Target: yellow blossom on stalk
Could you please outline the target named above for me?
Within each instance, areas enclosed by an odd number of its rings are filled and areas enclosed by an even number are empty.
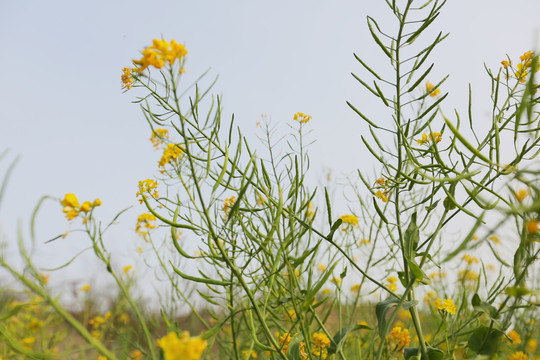
[[[421,139],[416,140],[418,144],[423,145],[428,145],[431,143],[437,143],[441,141],[442,141],[442,133],[438,132],[434,132],[430,134],[429,135],[424,133],[422,134]]]
[[[312,336],[313,347],[312,348],[312,354],[321,359],[326,359],[328,355],[328,353],[327,349],[330,345],[330,340],[326,334],[322,333],[314,333]]]
[[[128,90],[132,87],[134,79],[133,78],[132,73],[130,68],[124,67],[123,69],[123,73],[121,77],[122,84],[122,88],[124,88],[127,90]]]
[[[294,115],[293,119],[296,121],[298,121],[302,124],[309,122],[312,118],[310,115],[306,115],[306,114],[299,112],[298,112]]]
[[[125,267],[124,265],[122,272],[123,274],[127,274],[133,267],[132,265],[126,265]],[[133,271],[132,271],[133,273],[135,272]]]
[[[522,63],[518,63],[517,66],[517,70],[515,74],[516,78],[522,83],[526,81],[526,77],[528,73],[526,70],[527,67]]]
[[[280,338],[279,344],[281,347],[283,353],[286,354],[288,350],[289,345],[292,338],[292,336],[288,333],[284,333]]]
[[[223,206],[223,208],[222,208],[226,215],[229,215],[230,211],[234,204],[236,200],[236,197],[234,196],[225,199]]]
[[[102,205],[102,203],[100,199],[98,198],[96,198],[93,203],[93,205],[92,203],[93,207],[97,207]]]
[[[169,140],[169,131],[168,129],[160,128],[156,128],[152,133],[150,140],[152,144],[155,149],[158,149],[160,145],[164,143],[164,140]]]
[[[488,238],[488,240],[489,240],[496,244],[500,244],[500,240],[498,236],[494,235],[493,235]],[[475,257],[474,259],[476,259]],[[476,262],[478,262],[477,260]]]
[[[358,292],[360,289],[360,284],[356,284],[352,286],[350,290],[352,291],[350,292]]]
[[[531,52],[530,50],[526,52],[521,56],[520,55],[520,60],[525,63],[527,63],[528,60],[532,60],[533,56],[532,50]]]
[[[139,191],[137,191],[136,195],[137,197],[141,196],[142,197],[138,200],[141,204],[143,203],[142,194],[147,193],[151,194],[152,197],[157,198],[159,197],[159,193],[156,189],[158,185],[158,184],[155,180],[151,179],[145,179],[147,180],[142,180],[138,182]]]
[[[143,58],[137,60],[133,60],[133,63],[139,67],[133,69],[138,72],[144,71],[147,67],[152,66],[158,69],[164,67],[167,62],[172,66],[177,59],[181,61],[188,53],[183,44],[178,44],[173,38],[170,43],[164,40],[158,39],[154,39],[153,44],[142,51]]]
[[[327,295],[330,294],[330,290],[328,289],[323,289],[322,292],[323,295]]]
[[[538,343],[537,344],[537,340],[533,339],[529,339],[527,342],[526,347],[526,351],[530,353],[534,353],[536,351]]]
[[[393,276],[389,276],[387,279],[388,284],[387,282],[386,286],[387,288],[392,291],[397,291],[397,278]]]
[[[514,330],[509,331],[507,335],[511,340],[512,345],[517,345],[521,344],[521,338],[518,332],[513,329]]]
[[[156,227],[156,226],[153,222],[157,220],[155,216],[153,214],[149,213],[144,213],[140,215],[139,215],[137,220],[136,227],[136,233],[142,236],[144,236],[148,235],[149,231],[149,230],[157,228]],[[145,230],[142,230],[143,226]]]
[[[434,86],[431,82],[427,81],[426,84],[426,92],[427,94],[428,92],[431,97],[435,97],[439,95],[440,93],[440,89],[437,89],[439,88],[433,90]]]
[[[141,351],[137,349],[137,350],[132,351],[130,354],[131,359],[134,360],[141,360],[143,355]]]
[[[318,269],[320,272],[324,272],[326,270],[326,266],[325,265],[321,263],[321,264],[318,265]]]
[[[518,351],[513,353],[508,357],[508,360],[529,360],[529,359],[528,355],[522,352],[522,351]]]
[[[505,60],[501,61],[501,63],[504,68],[505,69],[512,64],[512,62],[508,60]]]
[[[341,278],[339,278],[333,277],[331,280],[331,282],[338,286],[341,284]]]
[[[465,254],[462,258],[469,266],[473,264],[474,263],[479,263],[479,260],[475,257],[472,256],[468,254]]]
[[[40,278],[39,280],[42,285],[47,285],[50,277],[50,275],[41,273],[39,274]]]
[[[356,227],[358,227],[358,218],[354,215],[349,215],[344,215],[339,218],[342,220],[342,226],[343,224],[342,230],[345,231],[349,228]]]
[[[163,167],[171,162],[171,160],[175,161],[182,156],[183,152],[183,150],[179,145],[173,144],[167,144],[167,148],[164,148],[163,154],[158,164],[159,167]]]
[[[366,239],[368,238],[364,239],[363,239],[359,241],[359,244],[360,246],[370,244],[370,239]]]
[[[200,337],[190,337],[189,332],[185,331],[181,333],[180,338],[175,332],[171,332],[157,341],[157,345],[163,350],[164,360],[199,360],[208,343]]]
[[[527,189],[521,189],[516,192],[514,192],[514,195],[519,202],[522,202],[529,194],[529,190]]]
[[[97,360],[107,360],[107,357],[103,356],[98,356]]]
[[[539,229],[539,223],[536,219],[532,219],[528,221],[527,221],[526,225],[527,227],[527,231],[529,234],[533,234],[537,232]]]
[[[88,202],[90,201],[84,201],[80,208],[80,211],[84,212],[88,212],[90,211],[92,207],[92,203]]]
[[[437,310],[441,311],[445,311],[450,314],[454,315],[456,312],[457,308],[451,299],[443,299],[437,298],[433,304]]]
[[[82,292],[86,292],[90,291],[91,287],[89,284],[86,284],[82,286],[79,290],[84,291]]]
[[[289,311],[288,309],[288,316],[293,320],[297,318],[297,315],[294,309],[290,309]]]
[[[478,280],[479,276],[478,272],[465,270],[460,270],[458,274],[458,280],[461,281],[469,281],[474,282]]]
[[[376,197],[381,199],[384,202],[388,202],[388,193],[386,192],[383,193],[382,191],[378,190],[375,194]]]
[[[393,342],[398,349],[409,346],[410,342],[410,338],[409,331],[398,326],[397,326],[392,329],[392,330],[390,334],[387,338],[388,340]]]
[[[249,351],[247,350],[243,350],[242,353],[242,358],[245,360],[247,360],[251,358],[258,358],[258,354],[253,350]]]

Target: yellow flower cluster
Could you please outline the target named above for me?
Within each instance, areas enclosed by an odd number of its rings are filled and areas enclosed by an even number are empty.
[[[384,178],[380,178],[376,180],[376,187],[380,189],[376,191],[375,196],[380,199],[384,202],[388,202],[388,197],[389,191],[388,186],[389,180]]]
[[[226,215],[229,215],[230,211],[234,204],[236,200],[236,197],[234,196],[225,199],[223,206],[223,208],[222,208]]]
[[[439,142],[442,141],[442,134],[439,132],[434,132],[430,134],[428,134],[430,135],[423,133],[421,139],[416,140],[418,144],[423,145],[428,145],[431,143]]]
[[[242,353],[242,359],[247,360],[251,358],[258,358],[258,354],[253,350],[249,351],[247,350],[243,350]]]
[[[508,357],[508,360],[529,360],[529,359],[528,355],[521,351],[516,351],[518,352],[515,352]]]
[[[155,149],[158,149],[160,145],[164,143],[164,140],[169,140],[169,129],[159,128],[155,129],[151,136],[150,140],[152,144]]]
[[[387,279],[387,283],[386,286],[389,290],[396,292],[394,291],[397,291],[397,278],[393,276],[389,276]]]
[[[86,213],[90,212],[93,208],[101,205],[102,204],[100,199],[95,199],[92,203],[88,201],[83,202],[82,205],[80,205],[77,197],[72,193],[67,193],[61,203],[63,207],[62,211],[66,214],[66,218],[71,221],[81,213],[81,212]]]
[[[463,262],[464,261],[470,266],[474,263],[479,263],[479,262],[478,258],[472,256],[468,254],[465,254],[462,258]]]
[[[134,267],[131,264],[129,265],[124,266],[122,272],[124,275],[128,274],[129,271],[132,270],[132,274],[134,274],[135,271],[131,269]]]
[[[139,60],[133,60],[133,63],[138,66],[135,70],[138,72],[144,71],[147,67],[152,66],[159,69],[163,68],[167,62],[172,66],[176,60],[181,60],[188,54],[183,44],[178,44],[173,38],[170,43],[165,40],[159,39],[154,39],[152,46],[148,47],[142,51],[143,57]]]
[[[171,332],[157,341],[157,345],[163,350],[164,360],[199,360],[207,345],[208,342],[199,337],[190,337],[189,332],[185,331],[180,334],[180,338],[175,332]]]
[[[155,180],[151,179],[145,179],[147,180],[143,180],[139,181],[138,185],[139,187],[139,191],[137,191],[136,195],[137,197],[141,196],[140,197],[139,201],[142,205],[143,201],[142,196],[144,193],[148,193],[155,198],[159,197],[158,191],[156,189],[158,185],[158,184]]]
[[[450,314],[454,315],[455,314],[457,309],[455,305],[451,299],[443,299],[437,298],[433,304],[437,310],[441,311],[445,311]]]
[[[515,74],[516,78],[522,83],[526,81],[526,77],[528,73],[526,70],[532,66],[532,59],[534,55],[531,51],[527,51],[521,56],[520,57],[521,62],[517,64],[517,70]]]
[[[93,318],[88,321],[89,325],[91,325],[92,329],[91,332],[92,336],[96,339],[100,339],[102,337],[103,333],[103,328],[107,321],[111,318],[112,314],[111,312],[107,312],[104,316],[97,316]]]
[[[434,85],[431,82],[427,81],[426,84],[426,92],[427,94],[428,92],[431,97],[435,97],[439,95],[440,93],[440,89],[434,89]]]
[[[342,221],[342,231],[346,231],[347,229],[351,229],[355,227],[358,227],[358,220],[357,216],[349,214],[339,217]]]
[[[153,214],[149,213],[144,213],[140,215],[139,215],[137,220],[136,227],[136,233],[146,238],[149,232],[149,230],[156,228],[156,225],[152,222],[156,221],[156,217]]]
[[[311,116],[300,112],[298,112],[293,116],[294,121],[298,121],[302,124],[307,123],[313,118]]]
[[[514,329],[510,331],[509,331],[507,335],[511,339],[512,345],[517,345],[521,344],[521,336]]]
[[[159,167],[163,167],[167,164],[168,164],[173,160],[175,161],[182,156],[183,152],[183,148],[178,145],[174,144],[167,144],[167,147],[164,148],[163,154],[160,160],[158,165]]]
[[[131,69],[124,67],[123,69],[123,73],[121,77],[122,84],[122,88],[124,88],[127,90],[128,90],[132,87],[134,80],[132,74]]]
[[[393,328],[390,334],[387,339],[395,344],[395,347],[398,349],[409,346],[410,342],[410,338],[409,331],[406,329],[402,329],[402,328],[398,326]]]
[[[316,356],[319,359],[326,359],[328,355],[328,351],[327,349],[330,345],[330,340],[326,334],[322,333],[314,333],[312,336],[313,347],[312,348],[312,354]]]
[[[290,341],[291,341],[292,337],[289,333],[284,333],[280,338],[279,344],[281,347],[282,352],[285,354],[287,353]]]
[[[521,189],[516,192],[514,192],[514,195],[519,202],[521,203],[529,194],[529,190],[527,189]]]

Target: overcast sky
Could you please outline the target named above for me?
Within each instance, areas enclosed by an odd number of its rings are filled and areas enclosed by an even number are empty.
[[[62,196],[71,191],[84,200],[99,197],[103,203],[98,215],[107,220],[121,209],[136,204],[137,181],[154,176],[159,155],[154,152],[148,139],[150,132],[131,92],[121,93],[120,73],[154,38],[175,39],[188,49],[187,76],[193,78],[210,68],[210,76],[220,75],[214,92],[223,95],[224,118],[228,120],[233,112],[245,135],[257,141],[255,124],[264,113],[285,130],[295,111],[311,114],[312,137],[319,140],[311,148],[313,176],[331,167],[336,177],[358,169],[373,170],[360,139],[361,120],[346,106],[347,99],[372,117],[374,99],[364,92],[349,73],[363,73],[352,53],[378,64],[383,74],[389,69],[379,63],[380,57],[367,29],[366,15],[386,18],[389,13],[383,0],[331,1],[151,1],[0,1],[0,37],[2,48],[0,80],[0,151],[9,147],[10,155],[0,163],[1,171],[17,154],[22,155],[0,209],[0,225],[12,244],[17,219],[28,220],[34,206],[42,195]],[[430,61],[436,64],[431,76],[434,83],[447,74],[451,76],[442,90],[451,92],[444,106],[450,114],[454,108],[465,112],[469,81],[474,88],[476,121],[488,121],[490,83],[483,64],[496,69],[507,54],[515,60],[527,50],[538,47],[540,1],[524,0],[516,3],[500,0],[450,0],[430,30],[434,35],[440,30],[451,34],[434,52]],[[58,204],[46,204],[38,224],[42,241],[69,228]],[[139,207],[122,218],[128,229],[134,229],[136,215],[142,211]],[[130,232],[120,240],[130,248],[138,246],[136,237]],[[53,253],[74,250],[65,243]]]

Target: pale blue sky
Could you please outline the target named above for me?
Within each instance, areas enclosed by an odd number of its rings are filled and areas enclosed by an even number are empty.
[[[2,46],[0,81],[0,150],[9,148],[11,156],[22,155],[0,210],[0,224],[12,243],[17,218],[27,220],[38,199],[45,194],[61,197],[67,192],[75,192],[81,200],[100,197],[104,204],[98,213],[106,220],[125,207],[136,204],[137,181],[154,175],[158,158],[149,141],[149,130],[131,92],[123,94],[120,88],[121,69],[157,36],[185,43],[189,52],[186,68],[192,79],[210,67],[210,76],[220,75],[214,92],[222,94],[225,120],[233,113],[244,134],[256,141],[255,124],[264,112],[285,129],[297,110],[312,115],[313,137],[318,139],[311,149],[314,177],[329,166],[336,174],[353,172],[357,168],[372,170],[360,138],[361,121],[344,103],[348,100],[379,121],[389,121],[388,117],[374,114],[374,98],[364,92],[351,76],[351,72],[361,73],[361,67],[353,58],[354,51],[371,63],[381,65],[381,58],[367,31],[366,15],[380,18],[389,14],[383,0],[349,1],[151,1],[4,1],[0,2],[0,38]],[[515,60],[525,51],[538,46],[540,1],[526,0],[514,3],[500,0],[450,0],[431,30],[451,33],[433,54],[430,61],[436,64],[432,75],[434,81],[450,72],[451,76],[442,90],[451,92],[444,106],[450,114],[454,108],[465,112],[469,81],[474,85],[476,121],[487,121],[490,87],[483,63],[496,68],[507,53]],[[41,215],[39,224],[43,238],[63,232],[67,227],[59,205],[49,203]],[[131,230],[139,210],[130,211],[121,221]],[[136,247],[137,238],[129,232],[120,239],[125,246]],[[0,168],[5,169],[5,159]]]

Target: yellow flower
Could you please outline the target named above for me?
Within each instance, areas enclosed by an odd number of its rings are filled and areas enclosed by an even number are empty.
[[[529,339],[527,342],[526,349],[526,351],[530,353],[534,353],[536,351],[537,347],[537,340],[533,339]]]
[[[512,62],[507,60],[503,60],[502,62],[501,60],[501,63],[504,68],[505,69],[512,64]]]
[[[344,215],[339,218],[342,220],[342,226],[343,224],[342,230],[345,231],[349,228],[358,227],[358,218],[354,215],[349,215]]]
[[[44,285],[48,284],[48,283],[50,276],[51,275],[41,273],[40,275],[40,279],[39,280],[42,285]]]
[[[67,193],[61,203],[62,206],[67,207],[78,208],[79,206],[79,202],[76,196],[72,193]]]
[[[510,331],[509,331],[507,335],[511,339],[512,345],[517,345],[521,344],[521,338],[519,334],[514,329]]]
[[[383,193],[382,191],[378,190],[375,194],[376,197],[381,199],[384,202],[388,202],[388,197],[386,192]]]
[[[339,278],[333,277],[331,280],[331,282],[338,286],[340,285],[341,281],[341,279]]]
[[[529,360],[529,356],[521,351],[516,351],[518,352],[515,352],[508,357],[508,360]]]
[[[92,203],[91,203],[88,201],[84,201],[80,208],[80,211],[85,212],[86,212],[90,211],[92,207]]]
[[[435,97],[439,95],[440,93],[440,89],[434,89],[434,85],[431,82],[427,81],[426,84],[426,92],[427,94],[428,92],[431,97]]]
[[[159,129],[155,129],[151,136],[150,140],[152,144],[155,149],[158,149],[160,145],[164,143],[164,140],[169,140],[169,132],[167,129],[161,128],[157,128]]]
[[[531,52],[530,50],[526,52],[521,56],[520,55],[520,59],[522,62],[526,62],[528,60],[532,60],[533,56],[532,50]]]
[[[163,167],[167,164],[168,164],[173,160],[175,161],[182,156],[183,152],[183,150],[179,145],[173,144],[167,144],[167,147],[164,149],[163,154],[158,164],[159,167]]]
[[[98,198],[96,198],[93,203],[93,207],[97,207],[102,205],[102,203],[100,199]]]
[[[297,317],[296,313],[294,309],[290,309],[289,311],[288,309],[288,316],[291,317],[289,318],[293,320],[297,318]]]
[[[522,83],[526,81],[526,77],[528,73],[526,70],[527,67],[522,63],[518,63],[517,66],[517,70],[515,74],[516,78]]]
[[[173,39],[170,43],[164,40],[154,38],[152,46],[145,48],[142,52],[143,57],[138,60],[133,60],[133,63],[139,67],[133,69],[138,72],[144,71],[147,67],[152,66],[158,69],[161,69],[167,61],[172,66],[177,59],[181,61],[188,53],[183,44],[179,44]]]
[[[360,289],[360,284],[356,284],[352,286],[350,290],[352,291],[350,292],[358,292]]]
[[[388,335],[388,340],[389,340],[395,343],[395,346],[399,349],[409,346],[410,342],[410,338],[409,331],[398,326],[393,328],[389,336]]]
[[[306,115],[306,114],[299,112],[298,112],[294,115],[293,119],[296,121],[298,121],[302,124],[309,122],[312,118],[310,115]]]
[[[314,333],[312,336],[313,347],[312,348],[312,354],[316,356],[319,359],[326,359],[328,355],[328,353],[327,349],[330,345],[330,340],[326,334],[322,333]]]
[[[527,227],[527,231],[529,234],[533,234],[537,232],[539,229],[539,223],[537,220],[533,219],[527,221],[526,225]]]
[[[86,292],[90,291],[91,287],[89,284],[86,284],[82,286],[79,290],[84,291],[82,292]]]
[[[428,145],[431,143],[439,142],[442,141],[442,133],[438,132],[434,132],[430,134],[429,135],[424,133],[422,134],[421,139],[416,140],[418,144],[423,145]]]
[[[127,90],[128,90],[132,87],[133,83],[134,80],[130,69],[126,67],[123,68],[123,73],[121,77],[122,84],[122,88],[124,88]]]
[[[143,203],[142,194],[149,193],[152,197],[157,198],[159,197],[159,193],[156,189],[158,185],[158,183],[152,179],[145,179],[147,180],[142,180],[138,182],[139,190],[136,194],[137,197],[141,196],[142,197],[138,200],[141,204]]]
[[[253,350],[249,351],[247,350],[243,350],[242,353],[242,358],[245,360],[247,360],[251,358],[258,358],[258,354]]]
[[[234,204],[236,200],[236,197],[234,196],[225,199],[223,206],[223,210],[227,216],[228,214],[229,216],[230,211]]]
[[[323,295],[327,295],[330,294],[330,290],[328,289],[323,289],[322,292]]]
[[[286,354],[288,350],[289,344],[292,338],[292,336],[288,333],[284,333],[280,338],[279,344],[281,347],[283,353]]]
[[[130,357],[134,360],[141,360],[143,355],[141,351],[137,349],[138,350],[135,350],[130,353]]]
[[[199,360],[208,343],[199,337],[190,337],[189,332],[183,331],[179,337],[175,332],[170,332],[164,337],[157,340],[157,345],[163,350],[164,358],[166,360]]]
[[[318,265],[318,269],[320,272],[324,272],[326,270],[326,266],[325,265],[321,263],[321,264]]]
[[[137,220],[136,227],[136,233],[144,237],[149,234],[149,230],[157,228],[156,227],[156,226],[153,222],[157,220],[155,216],[153,214],[149,213],[144,213],[140,215],[139,215]],[[143,230],[142,231],[143,225],[145,230]]]
[[[387,279],[388,282],[391,283],[395,283],[397,282],[397,278],[393,276],[389,276]]]
[[[500,240],[498,236],[494,235],[491,236],[487,239],[494,242],[492,243],[499,244],[500,244]],[[477,261],[476,261],[477,263],[479,262]],[[475,257],[474,259],[476,259]]]
[[[437,298],[433,304],[437,310],[441,311],[445,311],[450,314],[454,315],[455,314],[457,309],[455,305],[451,299],[443,299]]]
[[[472,256],[468,254],[465,254],[462,258],[469,266],[473,264],[474,263],[479,263],[479,260],[475,257]]]
[[[125,267],[124,265],[122,272],[123,274],[127,274],[129,271],[130,270],[131,270],[133,266],[131,265],[126,265]]]
[[[527,189],[520,189],[519,191],[515,192],[514,191],[514,195],[519,202],[522,202],[529,194],[529,190]]]
[[[98,356],[97,360],[107,360],[107,357],[103,356]]]

